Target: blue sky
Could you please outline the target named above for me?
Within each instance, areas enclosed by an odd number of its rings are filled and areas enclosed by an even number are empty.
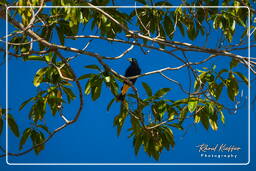
[[[77,123],[66,128],[60,132],[46,144],[46,148],[37,156],[32,152],[23,156],[17,157],[9,157],[9,162],[14,163],[164,163],[187,162],[191,163],[196,162],[247,162],[247,137],[248,133],[247,128],[248,123],[247,118],[247,103],[235,114],[230,114],[225,111],[226,121],[225,125],[220,124],[218,131],[205,131],[200,123],[194,127],[191,120],[184,125],[185,131],[180,131],[174,130],[176,145],[173,150],[163,152],[159,161],[157,162],[147,156],[142,148],[137,156],[134,155],[134,151],[132,145],[132,139],[128,139],[129,132],[126,131],[130,124],[126,124],[120,136],[116,137],[116,128],[113,127],[113,119],[118,112],[119,108],[119,103],[114,104],[109,113],[105,111],[108,103],[113,97],[107,88],[104,88],[100,99],[95,102],[91,101],[90,97],[85,96],[85,104],[84,109]],[[19,59],[12,58],[9,62],[9,101],[10,113],[14,115],[22,130],[30,125],[27,119],[29,105],[19,113],[18,108],[23,101],[35,95],[37,89],[32,85],[33,76],[38,69],[47,65],[37,62],[24,62]],[[125,59],[129,57],[136,57],[141,67],[143,73],[168,66],[176,66],[181,64],[171,57],[151,50],[148,55],[144,55],[139,48],[136,47],[122,59],[109,62],[109,65],[119,72],[124,73],[125,69],[129,64]],[[210,144],[222,144],[235,145],[243,148],[239,153],[239,159],[209,159],[201,158],[196,146],[203,143]],[[136,85],[141,95],[146,96],[141,83],[146,82],[152,87],[154,91],[164,87],[172,87],[172,89],[166,98],[178,99],[182,98],[181,93],[177,86],[160,77],[158,74],[138,79]],[[72,166],[43,166],[7,166],[4,159],[0,158],[0,168],[6,170],[34,170],[57,169],[68,170],[72,169],[81,170],[79,169],[98,170],[103,169],[104,166]],[[109,44],[104,41],[95,41],[89,46],[89,50],[108,56],[116,56],[129,46],[120,44]],[[255,134],[252,130],[251,152],[251,165],[247,166],[193,166],[193,169],[203,170],[207,169],[212,170],[218,169],[247,170],[252,169],[252,164],[255,164]],[[96,60],[87,56],[81,55],[71,63],[78,75],[84,74],[90,72],[82,66],[96,63]],[[191,169],[191,166],[105,166],[108,169],[133,169],[137,168],[150,170],[157,169]],[[189,84],[186,76],[187,70],[183,68],[183,72],[167,72],[167,75],[185,84],[186,90]],[[5,66],[1,65],[0,68],[1,95],[0,104],[5,105],[5,89],[4,85],[5,79]],[[47,123],[52,130],[64,123],[58,116],[52,117],[48,111],[46,118]],[[216,63],[219,70],[228,66],[229,59],[220,57],[206,64],[206,67]],[[77,100],[66,106],[64,112],[68,118],[72,118],[78,105]],[[17,151],[18,139],[9,133],[9,147],[10,151]],[[198,45],[205,43],[200,37],[193,42],[177,34],[174,40],[184,41]],[[88,40],[68,41],[69,45],[81,49]],[[210,36],[210,40],[206,46],[214,48],[218,32]],[[187,53],[192,61],[201,59],[195,53]],[[255,130],[255,116],[252,111],[251,119],[252,129]],[[0,135],[1,145],[4,145],[5,134]],[[227,102],[227,96],[223,96],[220,101]],[[1,36],[5,34],[3,27],[1,29]],[[246,87],[242,86],[245,94],[247,92]],[[29,142],[24,148],[25,149],[31,146]],[[247,51],[238,54],[246,55]],[[238,66],[237,71],[243,68]],[[91,33],[87,31],[80,34]],[[72,55],[65,52],[66,56]],[[82,87],[86,84],[83,80]],[[1,19],[1,25],[5,25]],[[250,54],[255,54],[253,50]],[[246,73],[246,70],[241,71]]]

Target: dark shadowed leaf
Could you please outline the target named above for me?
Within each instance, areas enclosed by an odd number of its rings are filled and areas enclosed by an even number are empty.
[[[85,68],[92,69],[94,69],[100,71],[100,68],[96,65],[89,65],[85,66]]]
[[[85,74],[81,76],[77,79],[80,80],[81,80],[93,77],[94,76],[96,75],[94,74]]]
[[[155,95],[154,96],[159,98],[162,97],[168,93],[171,89],[172,88],[163,88],[159,90],[155,93]]]
[[[0,118],[0,135],[1,135],[3,128],[3,120],[4,119]]]
[[[95,101],[96,100],[100,97],[102,85],[102,80],[97,84],[99,85],[94,86],[92,89],[92,100]]]
[[[184,129],[181,124],[175,123],[171,124],[168,124],[169,126],[177,128],[180,130],[183,130]]]
[[[222,111],[219,112],[221,117],[221,121],[224,125],[225,121],[225,117]]]
[[[26,142],[31,133],[32,129],[30,128],[26,128],[25,131],[24,131],[19,144],[19,149],[20,151],[23,147],[23,146]]]
[[[65,42],[63,29],[64,28],[60,27],[57,26],[56,28],[59,39],[59,40],[62,46],[63,44],[64,46],[64,40]]]
[[[30,98],[22,103],[19,109],[20,110],[22,110],[25,106],[26,105],[32,100],[35,98],[33,97]]]
[[[206,110],[202,110],[200,113],[200,116],[201,122],[205,129],[208,130],[209,126],[208,112],[207,114],[205,111]]]
[[[138,155],[139,150],[141,145],[142,145],[142,135],[139,134],[135,136],[134,135],[133,144],[135,152],[135,155]]]
[[[67,95],[68,101],[70,104],[70,101],[75,99],[76,97],[72,90],[70,88],[62,86],[63,89],[66,95]]]
[[[235,59],[232,59],[230,63],[230,69],[234,68],[235,67],[238,65],[239,61]]]
[[[107,106],[107,111],[109,111],[113,103],[116,99],[115,96],[109,103]]]
[[[222,91],[223,87],[224,87],[224,83],[222,82],[217,86],[216,90],[215,95],[216,93],[216,99],[218,100]]]
[[[247,77],[240,72],[233,72],[237,75],[248,85],[248,81]]]
[[[11,114],[8,114],[8,124],[12,132],[13,132],[16,137],[19,137],[19,130],[17,125],[14,119]]]
[[[45,125],[37,125],[38,128],[42,128],[44,130],[48,133],[50,133],[50,132],[47,126]]]
[[[146,0],[135,0],[138,2],[144,5],[146,5]]]
[[[152,89],[150,87],[147,83],[143,82],[142,84],[146,92],[149,97],[152,96]]]

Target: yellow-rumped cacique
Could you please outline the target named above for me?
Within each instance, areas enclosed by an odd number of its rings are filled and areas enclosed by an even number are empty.
[[[130,58],[126,59],[130,62],[130,66],[126,69],[125,76],[126,77],[130,77],[138,75],[141,73],[141,70],[136,59],[134,58]],[[117,100],[123,101],[125,98],[127,92],[130,86],[127,84],[125,82],[121,89],[121,93],[117,96]],[[138,78],[133,78],[135,79],[130,79],[130,80],[134,85],[135,83],[137,79]]]

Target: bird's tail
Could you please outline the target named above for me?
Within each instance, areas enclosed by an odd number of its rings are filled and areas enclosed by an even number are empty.
[[[121,92],[117,97],[117,101],[124,101],[126,94],[127,90],[128,92],[129,86],[128,84],[124,84],[121,90]]]

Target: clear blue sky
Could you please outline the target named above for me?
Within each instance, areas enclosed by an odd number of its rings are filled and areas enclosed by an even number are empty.
[[[45,149],[37,156],[32,152],[23,156],[17,157],[9,157],[9,162],[14,163],[166,163],[185,162],[189,163],[198,162],[247,162],[247,140],[248,136],[247,127],[247,116],[248,110],[246,101],[244,106],[235,114],[230,114],[225,111],[226,121],[226,125],[219,124],[219,130],[215,132],[211,130],[207,131],[200,124],[193,126],[192,121],[187,121],[184,127],[185,131],[174,130],[176,145],[173,150],[163,152],[158,162],[148,157],[141,148],[138,156],[134,156],[134,151],[132,145],[132,139],[126,138],[129,134],[127,131],[129,124],[126,124],[120,136],[116,137],[116,128],[113,127],[113,119],[118,112],[119,108],[117,103],[111,108],[110,112],[106,112],[106,107],[112,96],[108,89],[104,88],[100,99],[93,103],[90,98],[85,96],[85,105],[78,122],[66,128],[60,132],[47,143]],[[27,62],[12,58],[9,63],[9,101],[10,113],[14,115],[22,130],[29,126],[28,117],[29,105],[19,113],[18,108],[23,101],[35,95],[37,89],[32,85],[33,76],[37,70],[46,65],[41,63]],[[256,151],[255,144],[256,137],[253,130],[255,130],[255,116],[252,111],[251,119],[252,129],[251,138],[251,164],[248,166],[210,166],[179,166],[7,166],[3,158],[0,159],[0,169],[5,171],[18,170],[37,170],[39,171],[47,169],[69,170],[71,169],[80,170],[124,169],[130,170],[135,168],[148,170],[159,169],[181,169],[214,170],[218,169],[247,170],[252,170],[252,165],[256,163],[255,158]],[[119,60],[108,62],[112,67],[120,73],[124,73],[125,69],[129,64],[125,59],[129,57],[136,57],[140,65],[143,73],[145,72],[169,66],[173,67],[181,64],[173,58],[157,52],[152,51],[147,55],[143,55],[139,48],[135,48],[123,58]],[[209,159],[201,158],[196,146],[203,143],[210,144],[223,144],[240,146],[243,149],[238,153],[239,159]],[[173,88],[166,98],[179,99],[181,93],[177,86],[157,75],[153,75],[148,77],[139,78],[136,84],[142,96],[146,96],[140,83],[147,82],[155,91],[160,88],[167,87]],[[108,56],[116,56],[129,46],[120,44],[119,46],[108,44],[104,41],[95,41],[89,46],[89,50]],[[89,72],[83,66],[93,64],[96,60],[91,57],[81,55],[71,63],[77,74],[81,75]],[[167,72],[168,76],[181,82],[188,88],[187,70],[185,69],[181,72]],[[52,117],[49,112],[45,115],[50,131],[64,123],[58,116]],[[1,86],[0,93],[1,95],[0,104],[5,106],[5,89],[4,85],[5,79],[5,66],[0,66],[0,78]],[[206,64],[206,66],[216,63],[219,70],[228,66],[229,59],[220,57]],[[65,113],[68,118],[72,118],[79,101],[75,101],[65,108]],[[9,137],[9,150],[14,152],[18,150],[17,145],[17,138],[10,134]],[[205,43],[200,37],[193,42],[183,37],[178,34],[173,40],[189,42],[198,45]],[[87,41],[82,39],[77,41],[70,41],[68,45],[78,48],[82,48]],[[217,37],[217,33],[210,36],[210,40],[206,46],[215,48]],[[187,54],[193,62],[201,59],[195,53]],[[1,145],[4,145],[5,138],[5,134],[0,135]],[[1,36],[5,34],[4,27],[1,27]],[[221,100],[223,102],[229,101],[224,95]],[[31,146],[29,142],[24,148],[25,149]],[[246,87],[243,85],[244,93],[247,93]],[[240,54],[244,55],[248,52],[239,52]],[[86,31],[80,34],[91,33]],[[64,54],[69,57],[69,52]],[[1,25],[5,25],[1,19]],[[84,88],[85,82],[81,82]],[[241,71],[242,67],[236,69]],[[246,69],[241,72],[246,73]],[[251,54],[255,54],[252,50]]]

